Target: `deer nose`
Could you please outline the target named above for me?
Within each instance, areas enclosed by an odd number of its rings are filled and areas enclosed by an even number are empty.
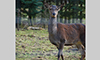
[[[55,15],[55,13],[52,14]]]

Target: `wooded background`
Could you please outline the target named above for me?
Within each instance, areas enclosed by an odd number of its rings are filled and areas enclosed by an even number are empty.
[[[81,23],[85,24],[85,9],[86,3],[85,5],[85,0],[16,0],[16,10],[15,8],[16,12],[16,20],[15,18],[16,22],[15,21],[16,25],[17,30],[18,29],[23,27],[21,26],[39,26],[45,28],[48,23],[49,18],[50,16],[48,10],[43,4],[43,2],[45,2],[51,5],[55,5],[59,6],[63,3],[64,3],[64,7],[62,8],[61,9],[59,12],[57,19],[58,22],[65,23],[65,24],[70,23]]]

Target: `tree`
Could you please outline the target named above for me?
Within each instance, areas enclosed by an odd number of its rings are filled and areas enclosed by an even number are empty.
[[[64,7],[61,7],[60,12],[60,22],[62,22],[63,14],[63,9],[62,8]],[[61,4],[64,2],[61,0]]]
[[[74,24],[74,18],[75,19],[80,19],[80,23],[82,23],[82,18],[85,18],[85,0],[68,0],[69,3],[67,4],[65,4],[65,8],[69,11],[65,11],[66,15],[67,13],[68,20],[73,19],[73,20],[72,20]],[[68,21],[69,23],[71,22],[69,21]]]
[[[16,0],[16,27],[19,32],[19,25],[21,25],[21,11],[20,13],[21,6],[21,1],[20,0]]]
[[[38,0],[26,0],[28,1],[24,0],[21,0],[21,5],[22,9],[21,12],[25,13],[29,16],[30,24],[31,26],[32,24],[32,20],[31,22],[32,17],[35,18],[36,16],[36,14],[40,13],[42,11],[40,6],[42,6],[42,2],[41,2]]]

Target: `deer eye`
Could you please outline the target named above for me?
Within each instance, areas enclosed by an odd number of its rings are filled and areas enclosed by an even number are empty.
[[[51,8],[50,10],[52,10]]]
[[[51,10],[52,10],[52,8],[48,8]]]
[[[55,10],[60,10],[58,8]]]

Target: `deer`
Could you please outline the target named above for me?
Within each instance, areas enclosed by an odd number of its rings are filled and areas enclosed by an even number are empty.
[[[62,51],[65,45],[66,46],[70,46],[75,45],[77,47],[81,54],[81,56],[80,60],[84,60],[85,58],[85,24],[79,23],[66,24],[60,23],[57,22],[57,18],[58,12],[60,9],[61,8],[64,6],[64,3],[59,6],[53,5],[49,5],[48,3],[44,2],[44,6],[49,10],[50,18],[48,23],[48,27],[49,39],[52,44],[56,46],[58,50],[58,54],[57,59],[60,60],[60,56],[62,60],[64,60],[63,52]]]

